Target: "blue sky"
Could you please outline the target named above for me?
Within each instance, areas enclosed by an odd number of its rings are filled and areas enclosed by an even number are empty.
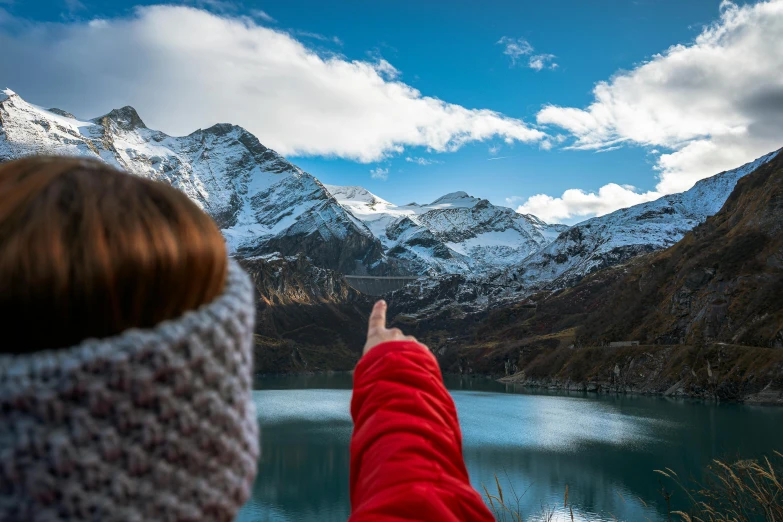
[[[551,221],[571,222],[686,188],[699,178],[742,163],[783,144],[783,134],[752,135],[753,122],[762,117],[745,108],[750,101],[733,102],[713,85],[738,72],[732,57],[739,51],[767,65],[767,73],[755,71],[749,81],[779,89],[781,39],[739,46],[729,33],[756,30],[766,34],[778,22],[780,2],[739,5],[714,0],[556,1],[541,2],[497,1],[345,1],[289,0],[283,1],[215,0],[178,3],[248,27],[250,39],[256,30],[283,34],[323,60],[338,59],[338,65],[366,64],[377,69],[357,78],[329,72],[297,75],[287,70],[276,77],[291,83],[241,77],[249,97],[235,108],[226,100],[192,125],[216,120],[240,123],[325,183],[361,185],[394,203],[425,202],[456,189],[537,214]],[[140,91],[157,81],[177,82],[157,77],[125,90],[121,55],[118,64],[105,64],[106,58],[93,58],[88,70],[81,60],[70,78],[52,83],[28,70],[31,65],[0,57],[0,81],[34,103],[77,111],[105,111],[111,104],[134,104],[149,125],[174,134],[193,130],[185,101],[215,99],[223,93],[211,79],[181,98],[181,111],[161,116],[167,105]],[[154,2],[75,0],[0,0],[6,16],[0,15],[0,36],[4,44],[46,49],[85,46],[104,28],[129,41],[179,17],[160,12],[141,16],[137,8]],[[381,80],[384,88],[398,84],[450,105],[429,119],[419,121],[400,104],[400,119],[410,118],[409,127],[397,121],[394,105],[375,115],[372,104],[393,95],[368,96],[366,104],[349,107],[351,97],[363,99],[364,91],[350,92],[296,112],[314,93],[302,87],[302,104],[287,94],[307,84],[339,89],[362,81],[369,74],[369,90]],[[162,45],[160,54],[148,43],[137,53],[124,46],[121,52],[146,56],[146,62],[128,58],[143,76],[151,69],[166,69],[171,46],[195,42],[213,23],[203,17],[193,19],[194,29]],[[499,117],[483,123],[441,124],[454,107],[495,111]],[[221,63],[247,39],[232,43],[229,36],[219,39]],[[256,63],[245,54],[236,61],[259,70],[277,66],[274,58]],[[434,135],[453,132],[445,146],[435,138],[409,137],[423,126]],[[295,135],[312,127],[314,150],[304,150]],[[353,144],[387,126],[400,129],[367,140],[366,147]],[[593,90],[598,82],[607,82],[609,97],[599,100]],[[264,106],[264,110],[246,117],[242,109]],[[327,136],[347,128],[342,143]],[[538,56],[545,56],[541,70],[529,67]],[[205,57],[203,76],[209,76],[214,67]],[[134,30],[121,23],[143,17]],[[264,125],[269,113],[284,123]],[[627,124],[628,114],[638,114],[638,124]],[[67,74],[50,64],[53,76]],[[492,130],[470,135],[485,124]],[[82,82],[97,84],[82,92]],[[48,36],[31,36],[37,28]],[[345,103],[346,121],[338,110]],[[514,131],[502,131],[510,120]],[[87,118],[100,113],[76,113]],[[284,124],[290,135],[277,131]]]

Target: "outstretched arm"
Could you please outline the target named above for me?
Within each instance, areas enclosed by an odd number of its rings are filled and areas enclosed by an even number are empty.
[[[494,519],[476,491],[471,487],[463,459],[461,434],[453,400],[445,388],[437,362],[431,352],[412,337],[403,335],[398,329],[386,329],[386,304],[380,300],[375,306],[371,316],[365,353],[354,372],[354,389],[351,407],[354,429],[351,445],[351,521],[383,520],[454,521],[490,521]]]

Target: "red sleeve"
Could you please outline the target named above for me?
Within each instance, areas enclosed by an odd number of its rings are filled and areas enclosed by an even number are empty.
[[[493,517],[477,492],[471,487],[462,454],[462,440],[454,402],[445,388],[437,362],[429,350],[417,343],[408,341],[393,341],[375,347],[359,361],[354,374],[354,388],[351,406],[354,428],[351,444],[350,490],[352,510],[351,522],[375,520],[460,521],[494,521]]]

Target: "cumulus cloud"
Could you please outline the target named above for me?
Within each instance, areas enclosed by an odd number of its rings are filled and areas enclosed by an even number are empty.
[[[575,218],[607,214],[618,209],[657,199],[661,195],[651,192],[641,193],[631,186],[622,186],[614,183],[610,183],[600,188],[598,192],[588,192],[578,189],[569,189],[564,192],[561,197],[556,198],[543,194],[532,196],[522,205],[518,207],[517,211],[526,214],[532,214],[548,222],[559,222]]]
[[[541,194],[530,198],[520,209],[551,219],[564,219],[595,214],[600,215],[626,206],[690,188],[696,181],[752,160],[783,145],[783,32],[783,0],[773,0],[740,7],[726,0],[721,4],[719,18],[703,29],[693,42],[675,45],[629,71],[619,73],[609,80],[600,82],[594,87],[594,101],[586,108],[547,106],[537,114],[539,124],[559,127],[570,133],[572,140],[567,147],[603,151],[629,144],[649,147],[654,155],[659,178],[655,190],[643,193],[616,185],[607,185],[594,194],[574,189],[557,198]]]
[[[372,179],[376,179],[386,181],[388,178],[389,169],[387,168],[378,167],[370,170],[371,176]]]
[[[525,62],[529,68],[539,71],[546,69],[554,69],[558,67],[558,64],[554,62],[555,55],[546,53],[540,54],[534,54],[534,48],[528,41],[523,38],[515,38],[504,36],[496,43],[504,46],[503,53],[510,57],[512,66],[518,65]]]
[[[442,164],[442,161],[427,158],[419,157],[406,157],[405,160],[407,162],[414,163],[418,165],[425,166],[436,164]]]
[[[373,162],[403,151],[406,146],[422,146],[438,152],[455,150],[469,142],[498,138],[514,142],[538,142],[546,135],[522,121],[487,109],[470,109],[426,95],[393,77],[391,64],[347,59],[341,56],[318,54],[285,32],[261,26],[248,17],[223,16],[186,6],[161,5],[137,8],[129,17],[105,20],[102,24],[77,23],[69,24],[19,23],[18,27],[0,26],[0,69],[12,88],[34,103],[62,107],[85,118],[128,104],[135,106],[149,126],[178,135],[219,122],[237,123],[255,134],[263,143],[286,155],[324,155]]]

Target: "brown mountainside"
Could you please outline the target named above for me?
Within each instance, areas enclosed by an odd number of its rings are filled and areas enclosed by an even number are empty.
[[[497,308],[470,326],[453,321],[447,329],[457,334],[445,343],[427,339],[439,355],[444,370],[509,376],[508,381],[564,389],[685,395],[783,404],[783,183],[783,154],[741,179],[720,211],[667,250],[640,257],[629,263],[595,272],[568,290],[532,296],[537,305],[519,304]],[[609,347],[612,341],[639,341],[641,346]]]
[[[740,180],[720,212],[692,231],[671,248],[631,263],[620,276],[610,276],[608,284],[600,285],[592,298],[601,303],[585,319],[576,333],[583,343],[594,344],[601,341],[630,340],[659,344],[696,344],[715,341],[754,346],[783,347],[783,153],[776,158]],[[571,291],[553,297],[553,301],[569,300]],[[573,293],[577,295],[584,289],[580,284]]]

